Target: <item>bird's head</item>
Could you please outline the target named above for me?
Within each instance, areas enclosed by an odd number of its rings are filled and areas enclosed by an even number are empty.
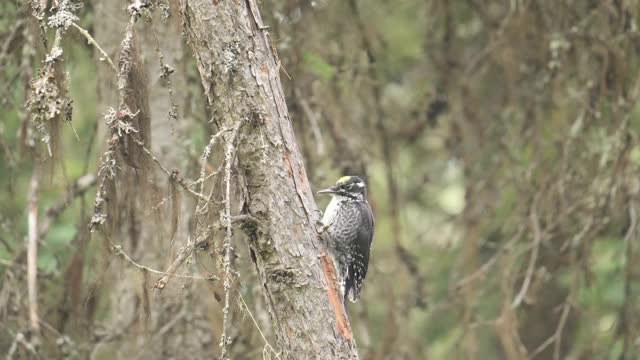
[[[360,177],[356,176],[345,176],[337,180],[337,181],[334,185],[324,190],[318,191],[318,194],[329,194],[333,196],[340,196],[349,198],[353,199],[362,200],[366,199],[366,184]]]

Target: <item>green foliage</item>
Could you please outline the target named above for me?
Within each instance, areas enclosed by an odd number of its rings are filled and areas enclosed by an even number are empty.
[[[323,59],[319,56],[315,54],[306,52],[303,56],[303,60],[306,67],[309,71],[317,76],[322,79],[326,81],[330,80],[334,76],[336,71],[333,66],[328,63]]]

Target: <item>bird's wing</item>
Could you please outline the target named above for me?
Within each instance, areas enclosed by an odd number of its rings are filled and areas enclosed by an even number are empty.
[[[373,237],[373,231],[374,221],[371,209],[367,203],[361,203],[359,211],[360,215],[359,219],[360,223],[355,227],[360,230],[356,233],[354,258],[349,267],[347,275],[347,292],[351,301],[356,301],[359,296],[360,289],[367,273],[371,245]]]

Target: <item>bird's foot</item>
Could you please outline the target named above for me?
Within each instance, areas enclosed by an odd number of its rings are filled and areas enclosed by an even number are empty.
[[[322,235],[330,226],[330,224],[326,224],[319,223],[320,227],[316,229],[319,235]]]

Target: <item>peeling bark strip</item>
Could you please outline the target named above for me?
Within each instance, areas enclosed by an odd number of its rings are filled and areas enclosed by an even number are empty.
[[[181,0],[181,13],[186,35],[194,52],[212,115],[212,122],[220,129],[240,125],[236,141],[236,176],[246,191],[239,191],[231,201],[233,211],[240,208],[256,219],[256,226],[244,227],[250,238],[249,243],[273,324],[278,346],[283,358],[308,359],[358,359],[357,353],[343,308],[339,306],[335,314],[327,293],[327,284],[331,271],[324,273],[319,256],[323,249],[316,230],[317,208],[308,182],[301,155],[295,140],[279,77],[279,64],[274,55],[255,0],[237,1]],[[330,261],[324,261],[329,268],[333,267]]]
[[[348,320],[344,311],[342,298],[337,291],[336,282],[336,273],[331,261],[325,253],[320,256],[323,271],[327,279],[329,279],[327,289],[327,294],[336,317],[337,327],[340,334],[346,339],[350,341],[353,339]]]

